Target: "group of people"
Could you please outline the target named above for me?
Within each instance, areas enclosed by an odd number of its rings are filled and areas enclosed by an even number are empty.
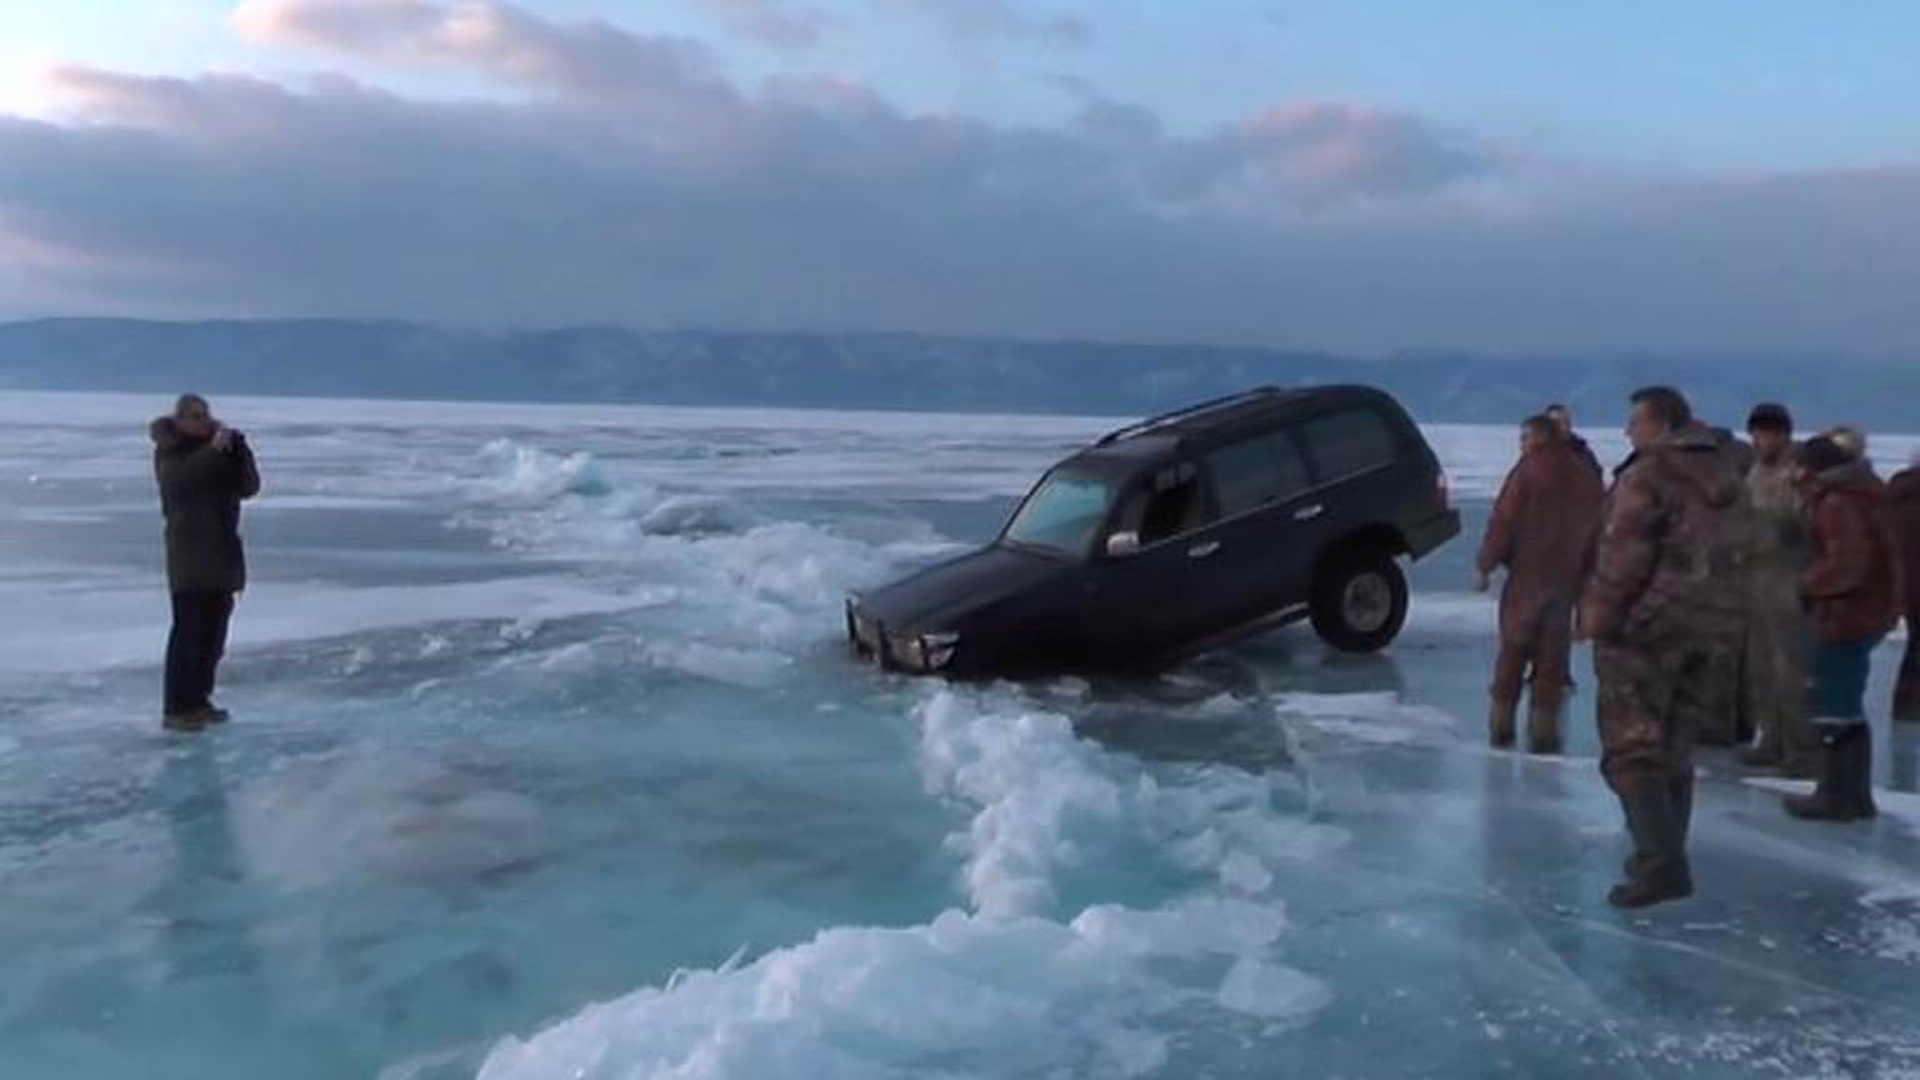
[[[1864,702],[1872,653],[1902,618],[1920,621],[1920,462],[1883,484],[1866,456],[1865,436],[1842,428],[1796,445],[1789,411],[1772,403],[1752,410],[1746,441],[1700,423],[1679,391],[1655,386],[1634,394],[1627,429],[1633,451],[1607,484],[1602,466],[1559,405],[1523,422],[1520,459],[1502,487],[1479,553],[1480,587],[1504,569],[1499,651],[1490,692],[1489,738],[1496,747],[1514,745],[1522,691],[1528,691],[1526,739],[1533,753],[1558,753],[1574,640],[1593,642],[1602,774],[1623,808],[1635,851],[1610,902],[1632,909],[1692,894],[1685,843],[1692,812],[1695,744],[1748,742],[1744,763],[1818,781],[1813,795],[1787,800],[1787,811],[1802,818],[1848,822],[1876,816],[1871,787],[1872,743]],[[189,394],[150,427],[165,522],[173,620],[166,661],[164,725],[192,732],[227,719],[211,696],[236,596],[246,585],[246,565],[239,531],[240,505],[260,491],[259,471],[245,437],[215,419],[205,399]],[[1920,723],[1920,642],[1909,639],[1894,701],[1895,719]]]
[[[1593,642],[1602,774],[1622,806],[1635,851],[1608,900],[1635,909],[1692,894],[1686,846],[1693,800],[1694,746],[1747,744],[1743,764],[1818,781],[1812,795],[1787,799],[1786,811],[1800,818],[1844,822],[1873,818],[1872,741],[1864,704],[1872,654],[1903,618],[1920,621],[1920,462],[1883,483],[1868,460],[1865,435],[1844,427],[1796,444],[1792,417],[1783,405],[1761,404],[1749,416],[1748,442],[1696,420],[1684,395],[1668,387],[1651,387],[1633,394],[1627,432],[1633,450],[1607,484],[1603,469],[1560,405],[1524,422],[1521,458],[1503,485],[1478,555],[1481,589],[1504,568],[1499,650],[1490,691],[1489,740],[1497,747],[1514,746],[1521,695],[1527,690],[1527,743],[1532,753],[1558,753],[1573,641]],[[1896,721],[1920,722],[1920,645],[1910,636],[1892,707]]]

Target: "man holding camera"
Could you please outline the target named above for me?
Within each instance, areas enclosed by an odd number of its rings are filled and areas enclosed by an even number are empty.
[[[239,527],[241,503],[259,493],[260,480],[254,457],[243,435],[215,419],[205,398],[191,394],[180,397],[172,414],[153,420],[154,467],[164,515],[168,578],[172,601],[172,627],[168,643],[165,677],[164,728],[192,733],[228,718],[211,700],[218,665],[223,655],[236,594],[246,587],[246,565]]]

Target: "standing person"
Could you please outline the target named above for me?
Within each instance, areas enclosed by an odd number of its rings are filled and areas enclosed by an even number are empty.
[[[246,567],[239,527],[241,502],[257,495],[261,483],[253,454],[242,434],[217,422],[205,398],[191,394],[180,397],[172,414],[154,420],[149,428],[154,447],[154,468],[164,516],[168,575],[173,617],[165,669],[164,727],[177,731],[197,731],[228,718],[212,701],[217,668],[223,655],[236,594],[245,589]]]
[[[1594,639],[1603,776],[1620,801],[1635,848],[1623,882],[1609,891],[1609,902],[1621,908],[1639,908],[1691,895],[1693,888],[1686,851],[1694,785],[1692,711],[1678,707],[1681,686],[1708,673],[1712,653],[1740,647],[1746,597],[1723,588],[1725,577],[1747,560],[1742,481],[1710,432],[1693,425],[1688,401],[1672,388],[1654,387],[1635,392],[1627,432],[1634,449],[1608,496],[1593,574],[1580,607],[1580,637]]]
[[[1747,424],[1756,459],[1745,480],[1754,512],[1749,620],[1743,684],[1743,711],[1759,728],[1759,742],[1741,754],[1742,763],[1755,768],[1781,768],[1790,776],[1812,778],[1818,759],[1818,739],[1806,723],[1803,710],[1811,629],[1801,600],[1800,585],[1810,555],[1804,505],[1799,491],[1797,451],[1793,443],[1793,421],[1786,407],[1769,403],[1755,407]]]
[[[1591,447],[1574,429],[1574,419],[1569,407],[1561,403],[1555,403],[1548,406],[1544,413],[1553,423],[1563,441],[1578,458],[1591,469],[1593,473],[1604,481],[1604,471]]]
[[[1718,747],[1745,745],[1754,737],[1748,716],[1742,710],[1746,625],[1729,647],[1708,650],[1705,669],[1697,676],[1679,684],[1676,708],[1689,714],[1686,724],[1699,745]],[[1745,483],[1753,458],[1752,449],[1725,428],[1711,427],[1695,419],[1688,429],[1708,436],[1723,459],[1722,466],[1741,481],[1739,504],[1730,511],[1729,528],[1738,530],[1743,543],[1750,542],[1753,524]],[[1711,570],[1717,588],[1744,598],[1751,590],[1750,560],[1727,559]]]
[[[1868,449],[1868,440],[1865,432],[1851,426],[1842,425],[1831,429],[1824,433],[1822,437],[1829,439],[1851,459],[1866,459]]]
[[[1920,723],[1920,450],[1915,450],[1910,467],[1893,476],[1888,485],[1889,521],[1899,546],[1899,565],[1904,588],[1904,612],[1908,640],[1899,674],[1894,703],[1894,718],[1899,721]]]
[[[1801,453],[1803,491],[1809,510],[1814,555],[1802,579],[1802,591],[1814,613],[1819,642],[1815,656],[1809,710],[1822,744],[1818,786],[1812,796],[1788,798],[1785,809],[1798,818],[1843,821],[1871,818],[1878,814],[1871,793],[1872,738],[1863,706],[1872,652],[1897,623],[1900,597],[1893,545],[1884,520],[1886,489],[1867,462],[1853,456],[1832,440],[1822,436],[1809,442]]]
[[[1512,746],[1519,697],[1524,683],[1529,683],[1528,750],[1541,755],[1561,752],[1561,711],[1569,685],[1572,617],[1598,525],[1603,491],[1601,480],[1560,436],[1555,424],[1543,415],[1528,419],[1521,428],[1521,458],[1504,482],[1478,555],[1479,589],[1487,591],[1493,571],[1504,567],[1508,573],[1501,597],[1500,645],[1490,692],[1489,741],[1496,748]]]

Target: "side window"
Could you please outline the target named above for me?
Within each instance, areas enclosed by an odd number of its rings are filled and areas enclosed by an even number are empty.
[[[1120,528],[1137,532],[1144,547],[1205,527],[1212,520],[1199,471],[1189,464],[1164,470],[1150,478],[1130,495],[1122,511]]]
[[[1208,468],[1213,480],[1221,516],[1229,517],[1249,512],[1267,504],[1290,499],[1310,487],[1306,468],[1290,439],[1279,433],[1246,440],[1215,451],[1208,457]]]
[[[1328,414],[1305,421],[1300,430],[1316,465],[1319,479],[1323,482],[1332,482],[1391,463],[1396,455],[1394,435],[1384,419],[1371,409],[1354,409]]]

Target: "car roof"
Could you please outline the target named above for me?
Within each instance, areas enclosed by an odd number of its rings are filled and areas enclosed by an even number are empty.
[[[1283,412],[1294,413],[1319,403],[1376,403],[1390,397],[1377,389],[1354,384],[1295,388],[1259,387],[1242,393],[1202,403],[1118,428],[1070,459],[1091,464],[1136,465],[1174,456],[1190,446],[1208,444],[1243,429],[1264,426]]]

